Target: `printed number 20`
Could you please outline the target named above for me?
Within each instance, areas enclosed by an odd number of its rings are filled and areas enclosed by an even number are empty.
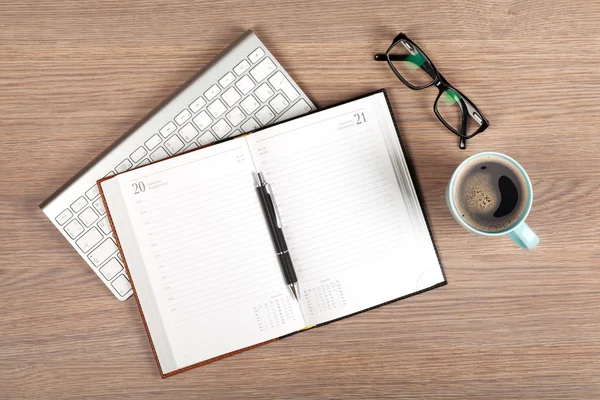
[[[358,125],[366,122],[366,119],[364,113],[359,113],[361,114],[356,113],[355,115],[354,113],[354,118],[356,118],[356,125]]]
[[[145,184],[142,182],[138,182],[140,183],[133,183],[132,186],[134,190],[134,194],[138,194],[145,191]]]

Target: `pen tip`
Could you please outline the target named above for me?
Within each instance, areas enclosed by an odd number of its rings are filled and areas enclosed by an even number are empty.
[[[290,289],[295,298],[298,302],[300,301],[299,296],[299,290],[297,282],[292,284],[289,284]]]

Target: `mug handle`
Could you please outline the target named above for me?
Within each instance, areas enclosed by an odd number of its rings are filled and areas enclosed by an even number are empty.
[[[508,233],[508,236],[518,245],[522,248],[528,250],[533,250],[537,246],[539,242],[539,238],[531,228],[524,222],[523,222],[512,231]]]

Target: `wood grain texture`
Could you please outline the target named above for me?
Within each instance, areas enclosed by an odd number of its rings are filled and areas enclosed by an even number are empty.
[[[109,398],[304,399],[308,398],[551,399],[600,399],[600,246],[600,209],[597,198],[600,178],[600,3],[586,0],[474,1],[263,1],[23,1],[0,1],[0,222],[0,398]],[[161,381],[134,301],[117,302],[44,216],[37,205],[249,27],[254,30],[316,104],[324,107],[382,87],[387,88],[417,175],[449,286],[256,349]],[[444,188],[454,168],[468,155],[485,150],[503,151],[521,162],[532,178],[536,199],[528,221],[542,240],[534,252],[522,252],[506,238],[492,239],[467,233],[453,221],[444,204]],[[431,109],[436,90],[414,92],[400,84],[385,64],[372,62],[372,54],[385,49],[398,31],[404,31],[424,49],[448,79],[475,102],[491,121],[491,127],[460,152],[454,137],[439,124]]]

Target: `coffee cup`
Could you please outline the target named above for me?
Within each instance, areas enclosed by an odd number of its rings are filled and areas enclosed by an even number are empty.
[[[446,201],[449,209],[454,218],[465,228],[477,234],[488,236],[498,236],[507,235],[518,245],[523,249],[532,250],[539,242],[539,238],[525,222],[533,204],[533,193],[531,181],[523,167],[509,156],[494,152],[484,152],[473,155],[462,162],[454,172],[447,187],[446,194]]]

